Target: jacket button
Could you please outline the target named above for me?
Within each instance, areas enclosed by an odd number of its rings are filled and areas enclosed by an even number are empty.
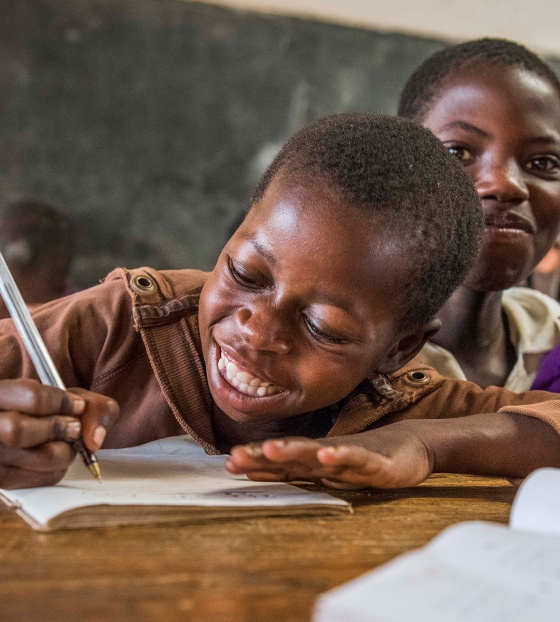
[[[407,373],[406,377],[408,381],[414,384],[422,385],[428,383],[430,380],[430,376],[422,371],[413,371]]]
[[[131,284],[133,288],[137,291],[141,293],[150,292],[155,290],[155,283],[151,277],[144,275],[137,275],[133,277]]]

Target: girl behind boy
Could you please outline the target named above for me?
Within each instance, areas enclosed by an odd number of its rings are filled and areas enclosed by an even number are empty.
[[[446,48],[429,57],[410,77],[401,94],[399,114],[422,124],[433,131],[464,167],[474,182],[483,207],[485,225],[480,256],[465,280],[439,312],[442,328],[425,347],[421,359],[447,376],[471,380],[484,387],[497,384],[519,392],[529,389],[543,356],[560,341],[560,303],[529,288],[513,287],[526,279],[554,243],[560,227],[560,82],[550,67],[534,54],[516,43],[498,39],[481,39]]]

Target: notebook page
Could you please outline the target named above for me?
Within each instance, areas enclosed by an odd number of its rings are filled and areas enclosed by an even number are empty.
[[[560,536],[560,469],[548,468],[542,468],[531,473],[522,483],[515,497],[510,515],[510,525],[512,529],[551,535]]]
[[[513,531],[502,525],[472,521],[458,524],[444,531],[429,544],[415,552],[403,555],[383,566],[320,597],[316,605],[313,622],[410,622],[528,622],[558,622],[560,609],[560,541],[542,536]]]
[[[252,482],[244,476],[232,476],[224,470],[224,456],[210,456],[193,440],[187,437],[176,437],[155,441],[138,447],[113,450],[101,450],[96,452],[103,478],[102,484],[93,479],[78,456],[64,478],[57,485],[48,487],[2,491],[3,496],[20,506],[40,524],[44,525],[53,517],[69,509],[99,504],[118,505],[139,505],[257,507],[312,505],[323,505],[349,507],[349,503],[324,493],[309,492],[287,484]]]

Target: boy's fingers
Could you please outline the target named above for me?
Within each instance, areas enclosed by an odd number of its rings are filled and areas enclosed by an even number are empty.
[[[297,439],[286,441],[267,441],[263,446],[263,451],[271,459],[268,464],[250,470],[250,479],[262,479],[265,473],[271,481],[292,481],[298,479],[319,480],[324,484],[333,488],[346,489],[353,489],[375,484],[371,481],[375,474],[381,471],[386,461],[384,457],[359,446],[334,446],[322,447],[316,442]]]
[[[308,464],[318,464],[317,456],[317,452],[322,446],[317,442],[311,439],[291,438],[286,439],[282,439],[266,441],[262,444],[262,452],[266,458],[273,462],[298,462]]]
[[[247,478],[251,480],[257,481],[272,482],[284,482],[289,481],[288,477],[285,474],[276,472],[256,471],[247,473]]]
[[[235,447],[226,464],[229,471],[236,474],[245,473],[249,479],[261,481],[292,481],[296,480],[319,481],[327,486],[338,489],[354,489],[368,487],[386,488],[396,486],[411,485],[407,477],[400,477],[386,456],[357,445],[325,446],[313,440],[295,438],[267,441],[257,446],[252,445]]]
[[[82,428],[80,420],[71,417],[57,416],[33,417],[14,412],[0,412],[0,445],[10,448],[25,448],[34,447],[50,441],[61,441],[72,442],[80,438]]]
[[[55,387],[44,385],[33,379],[22,379],[15,382],[11,380],[0,380],[0,410],[12,410],[36,416],[45,416],[59,414],[71,416],[79,416],[85,411],[86,405],[84,398],[79,395],[70,393]]]
[[[322,464],[334,469],[338,467],[339,471],[334,479],[329,481],[325,480],[325,485],[339,488],[386,487],[389,475],[387,458],[377,453],[358,446],[338,446],[334,447],[326,447],[318,452],[318,458]]]
[[[68,392],[84,399],[86,403],[86,407],[84,413],[81,418],[82,428],[82,437],[87,447],[92,451],[97,451],[102,445],[108,429],[112,427],[120,415],[120,409],[116,401],[106,396],[77,388],[73,388]]]
[[[262,445],[255,445],[251,444],[232,448],[231,457],[226,460],[226,467],[229,472],[236,474],[244,473],[252,479],[258,479],[262,481],[287,481],[302,480],[311,481],[325,478],[336,477],[345,468],[345,464],[338,464],[335,459],[332,464],[324,463],[318,459],[318,452],[323,451],[324,447],[314,440],[294,438],[269,441],[265,441]]]
[[[325,465],[336,465],[342,467],[360,470],[366,469],[370,472],[376,469],[376,466],[381,469],[382,463],[386,462],[386,458],[376,453],[359,446],[329,446],[321,449],[317,452],[317,457],[320,462]]]
[[[320,483],[320,478],[316,477],[311,477],[309,474],[303,475],[299,472],[295,472],[287,470],[274,471],[276,472],[264,471],[256,471],[247,473],[247,478],[251,480],[273,482],[292,482],[296,481],[299,482]]]
[[[54,485],[64,476],[65,470],[45,473],[46,472],[36,472],[14,467],[0,465],[0,479],[3,488],[8,489],[26,488],[44,486]]]
[[[30,472],[37,472],[44,473],[65,471],[74,459],[75,453],[71,446],[67,443],[58,441],[43,444],[38,447],[27,449],[6,448],[4,447],[0,449],[0,456],[1,468],[8,467],[18,468]]]
[[[336,464],[340,470],[333,479],[334,481],[355,484],[361,487],[388,488],[398,488],[416,485],[427,478],[431,472],[416,460],[411,464],[406,460],[400,461],[389,458],[379,453],[357,446],[339,446],[325,448],[318,453],[318,459],[324,464],[329,465],[334,469]]]
[[[245,474],[248,478],[266,481],[305,481],[314,482],[318,481],[322,478],[336,478],[341,471],[341,467],[324,467],[320,465],[309,466],[305,464],[293,462],[287,463],[270,463],[264,466],[248,467],[233,464],[228,460],[226,463],[226,467],[229,472],[233,474]]]
[[[292,439],[267,441],[261,444],[251,444],[239,446],[232,448],[230,457],[226,461],[226,466],[229,472],[236,474],[255,472],[279,472],[284,473],[295,470],[308,476],[318,468],[322,470],[322,466],[317,459],[316,454],[321,445],[315,442],[304,439],[296,438]]]
[[[265,468],[269,461],[261,455],[257,456],[253,456],[253,448],[246,446],[237,446],[231,449],[230,455],[226,460],[226,466],[229,472],[236,474],[244,473],[248,470],[254,470],[260,468]]]

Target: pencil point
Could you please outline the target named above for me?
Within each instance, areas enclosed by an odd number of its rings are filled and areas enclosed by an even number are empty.
[[[88,467],[93,476],[96,478],[99,483],[102,483],[102,478],[100,469],[96,461],[93,463],[89,464]]]

